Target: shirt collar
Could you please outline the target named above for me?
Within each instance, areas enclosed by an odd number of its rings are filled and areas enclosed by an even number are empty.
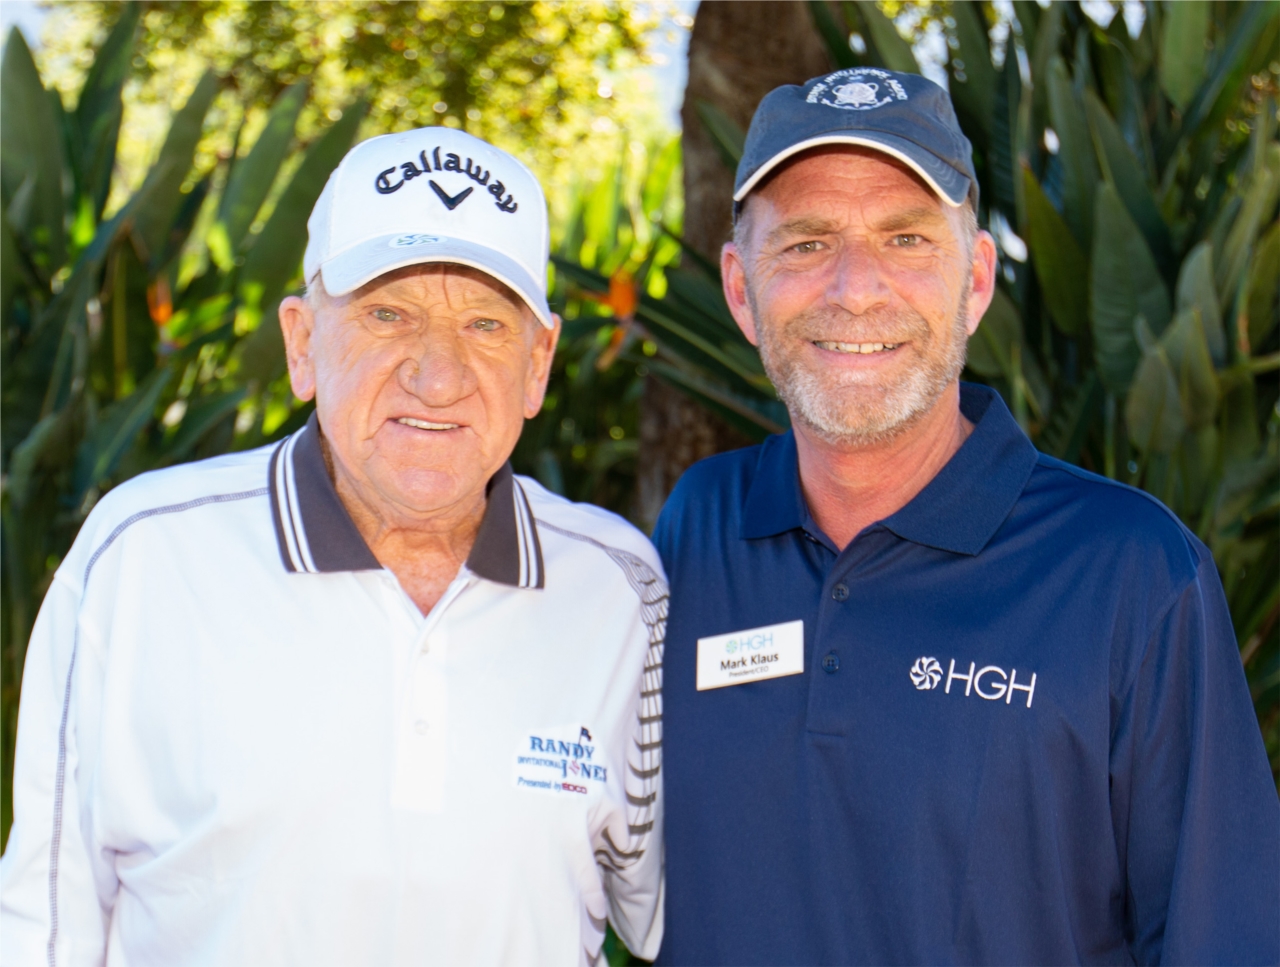
[[[1039,456],[996,392],[985,386],[961,383],[961,411],[974,425],[973,432],[932,481],[907,505],[880,523],[899,537],[923,545],[968,555],[979,553],[1012,510]],[[741,535],[745,540],[768,537],[805,526],[809,515],[800,485],[794,435],[792,431],[769,439],[761,447],[756,472],[744,502]]]
[[[290,572],[321,573],[382,569],[339,498],[326,467],[317,418],[313,412],[305,427],[282,442],[272,455],[269,472],[269,491],[277,539],[284,568]],[[543,559],[535,519],[527,498],[508,461],[490,480],[486,488],[487,504],[477,537],[466,563],[469,570],[482,578],[516,587],[541,589],[546,585]]]

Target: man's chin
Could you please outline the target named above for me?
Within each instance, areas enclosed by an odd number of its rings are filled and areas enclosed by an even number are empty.
[[[927,393],[920,387],[886,387],[873,382],[843,382],[838,387],[816,386],[793,387],[784,395],[792,416],[825,442],[839,446],[860,447],[884,443],[907,431],[935,404],[941,393]]]
[[[426,517],[452,511],[464,505],[468,506],[483,498],[487,478],[480,474],[457,472],[444,468],[435,469],[417,467],[398,471],[384,470],[372,479],[377,491],[400,511],[409,515]]]

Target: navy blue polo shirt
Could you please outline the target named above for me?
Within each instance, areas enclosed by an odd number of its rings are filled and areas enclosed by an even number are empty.
[[[666,933],[660,964],[1275,963],[1280,959],[1280,811],[1216,568],[1208,550],[1155,499],[1036,452],[993,390],[963,384],[961,407],[976,429],[934,480],[902,510],[866,529],[840,553],[814,523],[802,497],[793,435],[703,461],[686,472],[664,510],[654,535],[672,586],[665,659]],[[802,619],[804,673],[698,692],[695,675],[698,639]]]

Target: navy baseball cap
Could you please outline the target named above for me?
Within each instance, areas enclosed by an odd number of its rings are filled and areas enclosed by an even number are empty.
[[[870,67],[842,69],[799,85],[785,85],[772,90],[761,102],[752,119],[736,175],[734,198],[736,215],[744,198],[767,174],[790,157],[814,147],[833,144],[859,145],[889,154],[914,170],[948,206],[959,207],[971,196],[976,211],[979,190],[973,166],[971,144],[960,129],[949,95],[940,87],[922,76]]]

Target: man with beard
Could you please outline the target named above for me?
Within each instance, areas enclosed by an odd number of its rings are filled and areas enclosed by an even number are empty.
[[[721,254],[726,301],[793,417],[791,432],[693,466],[671,496],[654,534],[672,586],[664,682],[667,868],[665,964],[976,963],[1276,963],[1280,956],[1280,812],[1215,565],[1209,551],[1152,497],[1037,453],[993,389],[959,383],[967,343],[994,295],[994,241],[976,228],[977,180],[947,94],[922,77],[857,67],[770,93],[754,116],[737,176],[734,239]]]

